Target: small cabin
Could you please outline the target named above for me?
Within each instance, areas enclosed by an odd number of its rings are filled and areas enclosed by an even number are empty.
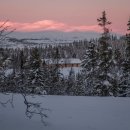
[[[66,58],[62,59],[45,59],[45,63],[49,66],[53,66],[57,64],[59,64],[57,65],[61,68],[72,67],[80,67],[81,61],[80,59],[74,58]]]

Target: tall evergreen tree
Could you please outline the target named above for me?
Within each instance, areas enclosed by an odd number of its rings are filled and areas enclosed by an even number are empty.
[[[112,75],[111,80],[113,86],[112,89],[113,96],[118,96],[121,90],[122,86],[122,81],[123,75],[122,76],[122,71],[121,67],[122,69],[122,64],[123,60],[121,52],[117,47],[114,51],[113,56],[113,64],[111,70],[111,77]]]
[[[96,45],[92,42],[90,42],[90,43],[87,50],[86,51],[86,52],[82,61],[81,66],[83,67],[82,74],[84,78],[84,83],[83,83],[86,89],[86,94],[89,95],[93,95],[94,93],[95,85],[96,81],[95,77],[96,79],[97,67],[97,60],[98,56],[96,48]]]
[[[99,24],[103,29],[102,37],[99,40],[99,59],[98,64],[99,68],[98,72],[99,70],[98,78],[97,91],[100,96],[107,96],[112,95],[112,87],[113,87],[111,83],[110,82],[111,77],[110,75],[110,71],[112,63],[112,49],[109,42],[110,38],[109,28],[107,26],[111,24],[111,22],[109,22],[106,16],[106,12],[104,10],[102,13],[102,16],[98,19],[97,20]]]
[[[46,76],[44,73],[43,68],[41,66],[41,59],[38,48],[33,48],[31,54],[29,62],[29,66],[27,76],[27,86],[31,87],[29,89],[30,92],[31,90],[31,93],[39,93],[43,90],[44,90],[45,85],[44,83],[44,79]]]
[[[76,87],[75,84],[76,80],[75,79],[75,73],[72,67],[71,69],[68,76],[66,84],[66,94],[69,95],[74,95],[74,92],[76,88],[74,87]]]
[[[82,96],[86,95],[86,89],[84,84],[83,86],[84,80],[84,78],[82,74],[80,73],[79,72],[76,76],[75,82],[74,85],[75,85],[74,88],[74,95],[78,96]]]
[[[50,73],[49,71],[50,75],[50,84],[51,88],[50,86],[50,92],[48,93],[53,94],[59,94],[61,89],[61,84],[60,83],[62,82],[59,82],[63,79],[62,78],[60,71],[59,66],[60,55],[59,50],[56,46],[55,51],[56,52],[54,52],[52,61],[53,63],[52,67],[50,69]]]
[[[128,30],[127,28],[128,33],[126,35],[126,42],[127,46],[126,44],[125,55],[125,60],[123,64],[123,83],[121,91],[121,93],[123,96],[127,96],[127,93],[130,93],[130,18],[127,25],[128,26]]]
[[[6,91],[7,87],[6,89],[5,85],[6,87],[5,82],[5,76],[3,75],[5,75],[4,71],[2,67],[0,67],[0,92],[5,91]]]
[[[25,58],[23,50],[20,50],[20,54],[19,59],[20,57],[19,63],[19,67],[20,71],[17,75],[18,85],[21,85],[18,87],[23,87],[25,82],[26,76],[24,69],[25,70],[24,66],[25,67],[24,65],[26,61],[26,58]],[[19,77],[19,81],[18,79]]]

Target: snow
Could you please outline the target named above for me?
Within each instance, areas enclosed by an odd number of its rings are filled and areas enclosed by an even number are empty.
[[[40,96],[32,96],[34,97],[29,96],[28,99],[32,102],[41,102],[42,107],[49,109],[46,111],[45,109],[45,113],[49,116],[43,120],[46,122],[46,126],[40,121],[40,117],[33,115],[35,116],[31,119],[27,118],[25,115],[26,106],[24,105],[24,101],[22,95],[18,94],[15,94],[13,104],[14,102],[14,107],[13,109],[9,103],[5,108],[0,105],[0,129],[3,130],[57,130],[130,130],[130,98],[126,98],[120,97],[116,98],[112,97],[82,97],[76,96],[78,97],[70,96],[49,96],[47,95],[42,97]],[[6,96],[2,94],[0,94],[0,102],[4,102],[4,101],[8,100],[9,96],[11,97],[11,95]]]
[[[103,82],[103,85],[108,86],[112,86],[112,84],[110,84],[110,82],[106,80]]]
[[[6,69],[4,72],[6,77],[12,74],[13,73],[13,69]]]
[[[81,64],[81,60],[76,58],[61,58],[63,59],[59,59],[58,62],[60,64]],[[57,58],[56,60],[52,59],[45,59],[45,62],[48,64],[56,64]]]
[[[80,67],[67,67],[63,68],[60,68],[60,72],[66,77],[70,75],[69,74],[72,68],[75,74],[77,74],[81,72],[82,68]]]
[[[65,59],[61,59],[59,60],[59,64],[80,64],[81,62],[81,60],[76,58],[69,58]]]

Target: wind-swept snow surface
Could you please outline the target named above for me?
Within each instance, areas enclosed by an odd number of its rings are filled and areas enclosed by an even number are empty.
[[[102,97],[87,97],[59,96],[44,96],[42,97],[38,96],[30,97],[32,96],[26,97],[29,102],[33,102],[34,103],[38,102],[42,103],[41,106],[44,110],[45,114],[49,117],[43,119],[45,123],[41,123],[40,117],[39,116],[34,114],[32,118],[32,119],[27,118],[26,108],[27,108],[23,101],[25,101],[22,95],[14,95],[13,97],[13,102],[14,108],[12,108],[10,104],[7,104],[4,108],[0,103],[0,130],[54,130],[130,130],[130,98],[126,98]],[[6,102],[9,98],[10,97],[12,98],[10,95],[6,96],[2,94],[0,94],[0,102]]]

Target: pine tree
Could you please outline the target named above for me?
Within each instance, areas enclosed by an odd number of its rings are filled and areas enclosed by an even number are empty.
[[[97,20],[99,24],[103,29],[102,37],[99,40],[99,57],[98,64],[99,68],[98,73],[99,73],[98,78],[98,83],[96,89],[97,87],[97,91],[100,96],[107,96],[111,95],[112,91],[111,93],[111,88],[113,87],[110,81],[111,77],[110,75],[110,71],[112,63],[112,49],[109,42],[110,38],[109,29],[107,26],[111,24],[111,22],[109,22],[106,16],[106,12],[104,10],[102,13],[102,17],[101,17],[98,19]]]
[[[122,69],[122,64],[123,60],[122,57],[121,52],[117,47],[114,51],[113,56],[113,63],[111,71],[111,82],[113,86],[111,89],[113,97],[114,96],[118,96],[121,90],[122,84],[122,77],[123,79],[122,71],[121,67]]]
[[[0,92],[2,92],[6,91],[5,84],[5,80],[4,71],[2,67],[0,67]]]
[[[119,70],[121,69],[121,65],[123,61],[122,54],[121,55],[121,50],[117,48],[114,50],[113,58],[115,66],[116,64],[116,69]]]
[[[76,80],[75,82],[75,73],[72,67],[71,69],[68,76],[67,81],[66,85],[67,83],[66,88],[66,94],[69,95],[74,95],[74,92],[76,88],[74,87],[76,87],[75,84]]]
[[[86,95],[86,89],[84,84],[83,86],[84,79],[83,75],[80,73],[79,72],[76,76],[76,79],[74,85],[75,83],[74,90],[74,95],[78,96],[82,96]]]
[[[22,86],[24,84],[26,76],[25,78],[25,74],[26,75],[24,70],[24,68],[25,70],[24,65],[26,61],[26,58],[25,58],[23,50],[21,50],[20,53],[20,64],[19,62],[20,66],[19,64],[20,68],[20,73],[19,71],[20,81],[19,82]]]
[[[5,55],[5,52],[3,48],[0,48],[0,91],[6,91],[5,85],[6,87],[5,80],[5,67],[4,66],[6,65],[4,64],[6,59],[7,59],[7,55]]]
[[[90,43],[87,50],[86,51],[86,52],[82,61],[81,66],[83,67],[82,74],[84,77],[84,83],[83,83],[86,89],[86,94],[89,95],[93,95],[94,93],[95,85],[96,81],[95,77],[96,79],[97,67],[97,60],[98,56],[95,44],[92,42],[90,42]]]
[[[36,93],[40,94],[42,90],[44,90],[45,85],[44,82],[45,79],[43,79],[47,76],[44,75],[44,72],[42,68],[41,67],[41,60],[40,56],[39,51],[37,48],[33,48],[31,52],[30,60],[29,61],[29,66],[27,74],[26,72],[27,78],[27,84],[25,85],[29,86],[28,91],[32,93]]]
[[[124,96],[127,96],[127,93],[130,93],[130,18],[127,25],[128,26],[128,30],[127,28],[128,34],[126,34],[126,42],[127,46],[126,44],[125,55],[125,60],[123,64],[123,83],[122,88],[120,93]]]
[[[50,78],[49,77],[50,81],[50,86],[49,84],[50,88],[50,92],[49,93],[53,95],[54,94],[59,95],[57,94],[61,93],[61,84],[60,84],[62,80],[62,77],[60,72],[59,65],[60,55],[58,47],[57,48],[56,46],[55,51],[53,55],[53,60],[52,58],[53,63],[52,67],[51,67],[49,72]]]

